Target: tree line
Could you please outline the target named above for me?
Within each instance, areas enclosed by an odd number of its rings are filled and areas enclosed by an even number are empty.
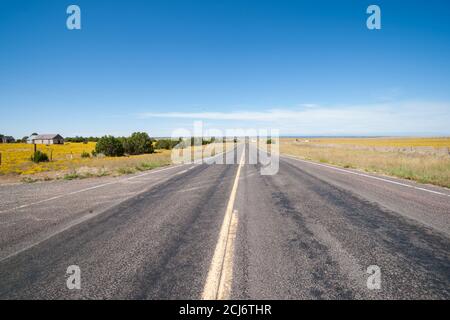
[[[131,155],[148,154],[154,152],[154,148],[153,144],[154,140],[147,133],[143,132],[135,132],[129,137],[121,137],[117,138],[113,136],[109,135],[99,138],[96,144],[95,151],[96,154],[103,154],[106,156],[122,156],[126,154]]]
[[[196,137],[186,138],[181,138],[177,139],[171,139],[165,138],[156,140],[155,144],[155,148],[158,149],[163,149],[170,150],[177,146],[182,148],[185,147],[197,145],[206,145],[215,142],[215,137],[207,138]]]
[[[172,150],[175,146],[186,147],[193,145],[206,145],[214,142],[215,138],[213,137],[208,139],[195,137],[189,138],[169,139],[168,138],[158,139],[151,138],[146,132],[135,132],[129,137],[115,137],[110,135],[101,137],[97,141],[95,149],[95,154],[103,154],[107,156],[137,155],[142,154],[153,153],[155,149],[161,149]]]
[[[88,137],[77,136],[73,137],[66,137],[65,140],[67,142],[80,143],[97,142],[98,142],[100,138],[98,137]]]
[[[115,137],[111,135],[107,135],[99,138],[95,137],[86,137],[78,136],[65,138],[65,142],[81,143],[96,142],[95,150],[91,153],[94,157],[101,153],[106,156],[117,157],[128,155],[132,155],[149,154],[154,153],[154,149],[163,149],[170,150],[177,146],[182,148],[197,145],[206,145],[215,142],[215,138],[204,138],[198,137],[171,139],[167,138],[157,139],[151,138],[146,132],[134,132],[130,137]],[[48,157],[45,153],[38,151],[32,155],[31,160],[35,162],[44,162],[48,161]],[[90,155],[86,153],[81,156],[83,157],[89,157]],[[22,142],[26,142],[28,137],[24,137]],[[0,139],[5,136],[0,134]]]

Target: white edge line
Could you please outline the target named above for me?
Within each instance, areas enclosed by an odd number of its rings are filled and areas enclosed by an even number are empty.
[[[138,178],[148,175],[176,168],[186,165],[190,165],[194,164],[195,165],[200,164],[196,162],[192,162],[194,163],[178,164],[170,167],[157,170],[150,170],[149,172],[143,173],[139,175],[134,176],[118,180],[119,181],[113,181],[84,189],[79,190],[71,192],[65,194],[44,199],[33,203],[27,204],[22,205],[14,208],[7,209],[0,211],[0,214],[25,208],[43,203],[50,201],[59,199],[67,196],[76,194],[107,186],[110,185],[123,182],[123,181],[127,181]],[[208,158],[200,160],[206,160],[221,156],[226,152]]]
[[[320,166],[351,174],[365,177],[381,181],[406,187],[431,193],[450,197],[450,194],[445,193],[427,189],[410,185],[403,183],[386,179],[374,176],[368,175],[363,173],[355,172],[332,166],[305,160],[299,158],[295,156],[289,155],[281,155],[281,157],[289,158],[302,162],[318,166]]]
[[[84,192],[103,187],[110,185],[115,184],[134,179],[148,175],[157,173],[168,170],[177,168],[184,165],[180,165],[182,164],[154,171],[152,170],[148,172],[142,174],[127,178],[98,185],[83,189],[56,196],[49,198],[44,199],[36,202],[22,205],[17,207],[4,210],[0,212],[0,214],[3,213],[20,209],[26,208],[31,206],[36,205],[50,201],[59,199],[68,196]]]
[[[93,214],[88,214],[81,217],[72,221],[65,226],[61,229],[48,235],[37,241],[7,255],[3,257],[0,257],[0,263],[10,258],[30,249],[40,244],[57,235],[78,225],[83,222],[87,221],[105,212],[105,209],[98,212]],[[115,181],[114,183],[118,183],[129,180],[136,177],[147,175],[151,173],[154,173],[171,169],[181,166],[182,165],[177,165],[179,166],[174,166],[169,168],[165,168],[157,171],[149,172],[142,174],[138,176],[122,179],[119,181]],[[77,191],[72,193],[76,193],[92,189],[102,187],[113,183],[106,183],[101,185]],[[67,195],[63,195],[56,197],[45,199],[49,201],[55,198],[60,198]],[[192,167],[184,171],[192,169]],[[162,184],[162,181],[158,182]],[[139,195],[142,192],[138,192]],[[124,200],[125,202],[128,198]]]

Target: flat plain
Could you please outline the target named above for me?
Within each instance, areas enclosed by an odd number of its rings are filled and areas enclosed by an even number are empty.
[[[0,182],[6,183],[11,182],[31,182],[55,180],[61,179],[69,180],[109,176],[117,176],[149,170],[168,165],[172,163],[171,150],[157,149],[155,153],[117,157],[107,157],[100,155],[93,155],[96,146],[96,142],[76,143],[71,142],[63,145],[37,145],[37,149],[47,154],[51,161],[36,163],[32,162],[30,158],[34,150],[34,146],[30,144],[20,143],[0,144],[1,163],[0,168]],[[187,149],[180,149],[181,154],[190,151],[192,159],[197,159],[215,154],[215,144],[210,144],[202,147],[198,146]],[[227,143],[222,147],[227,149]]]
[[[280,139],[280,153],[301,157],[308,160],[335,165],[346,168],[359,169],[364,171],[392,176],[428,184],[450,188],[450,138],[446,137],[440,138],[389,138],[383,137],[381,138],[292,138]]]

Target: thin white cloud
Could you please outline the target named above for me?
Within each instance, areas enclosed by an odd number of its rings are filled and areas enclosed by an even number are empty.
[[[232,126],[256,127],[267,126],[280,129],[287,133],[296,134],[319,134],[324,133],[347,134],[373,134],[389,132],[422,132],[450,134],[450,103],[420,102],[402,102],[394,103],[346,106],[324,106],[309,104],[293,109],[283,108],[258,111],[203,112],[190,112],[142,113],[137,116],[142,119],[154,118],[183,119],[201,120],[212,122],[233,122]]]

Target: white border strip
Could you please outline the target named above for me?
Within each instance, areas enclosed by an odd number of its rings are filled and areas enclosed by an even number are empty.
[[[0,211],[0,214],[7,212],[25,208],[58,199],[68,196],[88,191],[106,186],[123,182],[138,178],[152,174],[172,169],[177,168],[184,165],[179,165],[173,166],[155,171],[151,170],[148,172],[138,175],[130,177],[124,179],[120,179],[116,181],[112,181],[107,183],[102,184],[79,190],[60,195],[49,198],[44,199],[33,203],[26,204],[13,208],[7,209]]]
[[[301,159],[295,156],[289,155],[281,155],[281,157],[290,158],[298,161],[303,162],[314,165],[324,167],[338,171],[351,174],[360,176],[377,180],[397,185],[414,189],[431,193],[444,196],[450,197],[450,194],[445,194],[447,193],[440,192],[411,185],[399,182],[378,177],[361,173],[343,169],[336,167],[319,163],[314,162]]]

